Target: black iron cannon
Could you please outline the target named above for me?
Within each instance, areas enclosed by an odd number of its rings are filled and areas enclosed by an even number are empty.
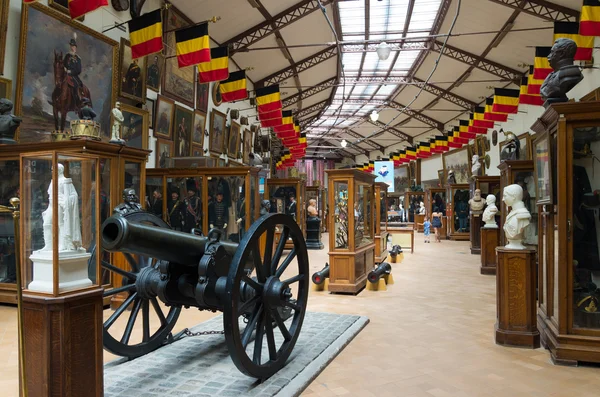
[[[323,284],[328,277],[329,279],[330,268],[328,263],[326,263],[324,268],[312,274],[312,280],[314,284],[319,285]]]
[[[367,277],[369,282],[373,283],[377,283],[381,277],[382,277],[391,273],[392,268],[390,264],[386,262],[384,262],[374,267],[374,268],[368,275]]]
[[[403,252],[401,246],[399,245],[394,245],[390,251],[390,253],[389,251],[390,256],[395,257],[399,254]]]
[[[125,269],[102,260],[102,266],[122,278],[122,286],[105,291],[105,297],[121,296],[124,301],[104,323],[104,345],[107,350],[117,355],[133,358],[146,354],[175,339],[171,333],[183,306],[223,312],[224,334],[230,355],[237,368],[247,375],[262,379],[268,378],[284,366],[293,349],[299,334],[305,313],[309,286],[309,267],[306,246],[301,230],[291,217],[283,214],[267,214],[258,219],[249,229],[239,244],[220,241],[220,230],[211,230],[207,237],[170,230],[162,219],[142,211],[111,216],[103,223],[101,233],[102,247],[108,251],[121,253],[130,268]],[[140,313],[142,318],[141,338],[135,339],[134,326]],[[128,318],[124,327],[112,327],[122,315]],[[285,242],[293,241],[293,249],[284,253]],[[275,229],[282,233],[278,244],[274,244]],[[166,316],[159,300],[168,308]]]

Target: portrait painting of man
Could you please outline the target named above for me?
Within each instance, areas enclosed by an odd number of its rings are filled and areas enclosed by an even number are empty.
[[[224,145],[226,122],[226,115],[216,110],[212,110],[211,115],[210,133],[209,146],[209,150],[213,153],[219,155],[224,152]]]
[[[154,54],[147,57],[148,61],[147,60],[148,65],[146,73],[146,82],[147,88],[157,92],[159,91],[163,68],[164,68],[164,57],[160,54]]]
[[[193,115],[192,111],[176,105],[175,109],[174,124],[175,128],[174,135],[175,157],[185,157],[190,156],[191,150],[191,134],[193,122]]]
[[[120,95],[124,97],[129,98],[141,102],[145,101],[146,91],[145,71],[146,67],[146,58],[132,59],[131,47],[129,41],[122,38],[120,46],[120,70],[121,74],[120,89]]]

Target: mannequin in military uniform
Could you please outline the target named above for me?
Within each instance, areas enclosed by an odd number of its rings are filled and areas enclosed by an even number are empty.
[[[245,195],[243,190],[238,201],[236,210],[238,219],[237,217],[236,223],[238,224],[239,229],[238,234],[239,232],[239,239],[242,240],[245,230],[246,209],[245,200]]]
[[[223,192],[219,190],[216,195],[216,199],[209,207],[209,219],[210,229],[216,228],[221,229],[224,231],[227,227],[228,208],[226,204],[223,199]]]
[[[200,200],[194,187],[188,187],[188,197],[184,200],[185,207],[186,213],[185,211],[184,231],[189,233],[193,229],[201,226],[201,212],[202,210]]]
[[[113,209],[113,215],[119,214],[124,215],[131,212],[141,211],[143,207],[139,204],[139,200],[134,189],[132,188],[124,188],[122,197],[123,202]]]
[[[168,221],[170,225],[173,230],[183,231],[184,224],[185,208],[183,204],[179,199],[179,194],[176,190],[171,193],[171,198],[167,204],[168,217]]]
[[[74,93],[74,97],[77,98],[77,102],[81,101],[81,92],[83,84],[79,76],[82,71],[82,63],[81,58],[77,55],[77,51],[76,33],[69,43],[70,48],[70,52],[65,55],[63,62],[64,68],[69,77],[69,83],[72,88],[73,86]]]
[[[290,204],[288,208],[287,214],[290,215],[296,220],[296,214],[297,204],[295,198],[296,197],[292,195],[288,198],[290,199]]]

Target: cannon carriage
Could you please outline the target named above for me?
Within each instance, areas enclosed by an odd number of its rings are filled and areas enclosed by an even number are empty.
[[[203,310],[219,311],[223,313],[224,336],[231,358],[240,371],[250,376],[262,379],[268,378],[284,366],[292,351],[300,332],[306,309],[309,283],[308,256],[302,231],[292,217],[281,214],[268,214],[258,219],[249,229],[239,244],[220,241],[221,230],[212,229],[207,237],[172,230],[162,219],[143,211],[136,211],[109,217],[101,227],[102,248],[108,251],[122,253],[130,268],[125,270],[103,260],[102,267],[123,278],[122,286],[104,292],[106,297],[126,293],[125,301],[104,322],[104,348],[113,354],[133,358],[146,354],[176,339],[171,333],[183,308],[193,307]],[[141,341],[132,339],[133,326],[141,321],[142,327]],[[117,327],[114,323],[126,320],[126,326]],[[282,238],[275,244],[275,233],[281,233]],[[293,245],[288,251],[285,247],[286,243]],[[153,322],[150,317],[159,319]]]

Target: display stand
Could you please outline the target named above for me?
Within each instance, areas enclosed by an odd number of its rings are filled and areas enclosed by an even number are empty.
[[[420,203],[425,201],[425,192],[407,192],[404,194],[404,198],[403,205],[406,212],[407,210],[407,219],[409,223],[417,223],[417,219],[416,216],[420,207]],[[415,230],[417,230],[416,225],[415,226]]]
[[[306,186],[306,196],[305,200],[308,207],[308,203],[310,199],[315,199],[317,202],[318,217],[320,218],[321,232],[325,232],[327,223],[326,216],[327,216],[326,209],[327,204],[326,189],[319,184],[315,186],[315,183],[320,183],[320,181],[313,181],[313,186]]]
[[[448,221],[449,239],[456,241],[468,241],[470,237],[469,208],[468,202],[470,197],[469,192],[469,185],[465,184],[452,184],[447,187],[447,195],[448,199],[447,210],[450,214]]]
[[[271,203],[271,207],[270,211],[273,213],[284,213],[293,216],[306,238],[306,181],[299,178],[275,178],[266,180],[265,187],[264,197],[269,199]],[[279,241],[282,231],[276,230],[274,241],[274,247],[276,247]],[[285,246],[286,249],[293,249],[293,243],[289,239]],[[295,198],[295,204],[292,204],[291,196]]]
[[[367,281],[367,272],[373,268],[375,261],[374,221],[375,175],[354,169],[325,170],[328,176],[328,201],[332,215],[329,227],[330,267],[330,274],[329,291],[333,292],[357,294],[364,288]]]
[[[387,231],[387,194],[388,184],[381,182],[377,182],[375,185],[374,205],[375,203],[375,219],[374,223],[375,231],[375,259],[376,265],[386,260],[388,254],[387,249],[387,242],[389,233]]]
[[[484,211],[470,211],[470,252],[477,255],[481,254],[481,222],[482,224],[481,218]]]
[[[481,239],[481,264],[480,273],[483,275],[496,275],[496,248],[499,244],[499,228],[487,228],[483,227],[480,229]]]
[[[424,225],[423,224],[425,219],[425,215],[423,214],[415,214],[414,217],[414,230],[418,233],[423,233],[424,229]]]
[[[496,204],[499,208],[499,212],[496,216],[496,221],[500,221],[500,208],[502,207],[499,203],[501,202],[500,177],[498,176],[473,176],[470,183],[470,197],[474,197],[475,190],[479,189],[481,193],[481,199],[486,200],[487,196],[491,194],[496,196]],[[480,228],[484,226],[484,223],[481,216],[478,218],[480,223],[478,224],[471,219],[471,226],[470,230],[471,234],[470,238],[471,244],[471,254],[480,254],[482,247],[479,245],[481,240],[480,235]],[[495,262],[495,251],[491,251],[492,253],[494,264]]]
[[[598,301],[598,276],[600,271],[599,240],[599,213],[596,190],[600,189],[598,182],[598,163],[594,158],[599,154],[600,101],[558,104],[550,106],[532,127],[537,134],[533,152],[538,175],[547,175],[542,191],[549,194],[539,194],[537,203],[539,210],[539,292],[537,318],[543,346],[550,350],[552,360],[557,364],[576,365],[581,362],[600,362],[600,313]],[[551,151],[545,153],[539,140],[547,140]],[[548,169],[553,171],[549,176]]]
[[[497,274],[496,279],[497,289],[496,293],[497,307],[497,322],[495,328],[495,340],[498,345],[530,348],[534,349],[540,347],[540,336],[536,323],[536,272],[535,251],[530,249],[522,250],[515,250],[498,247],[496,251],[497,255]]]

